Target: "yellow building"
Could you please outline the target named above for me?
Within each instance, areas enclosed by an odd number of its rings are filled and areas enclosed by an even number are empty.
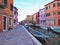
[[[27,18],[26,19],[28,23],[33,23],[33,15],[27,15]]]
[[[33,14],[33,20],[35,24],[36,22],[36,13]]]

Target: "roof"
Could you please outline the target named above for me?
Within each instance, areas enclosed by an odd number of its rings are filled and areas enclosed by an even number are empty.
[[[46,9],[44,8],[40,9],[39,10],[39,11],[44,10]]]
[[[46,6],[56,1],[53,1],[45,5]]]
[[[13,7],[17,10],[18,10],[17,7]]]

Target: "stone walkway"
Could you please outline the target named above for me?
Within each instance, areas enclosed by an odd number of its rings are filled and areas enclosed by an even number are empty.
[[[5,32],[0,32],[0,45],[37,45],[31,38],[24,30],[25,29],[21,27],[23,26],[18,26],[16,29]]]

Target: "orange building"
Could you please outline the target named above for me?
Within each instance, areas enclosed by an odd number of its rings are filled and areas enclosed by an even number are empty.
[[[53,1],[45,5],[46,11],[45,10],[46,14],[46,25],[49,26],[60,26],[60,1],[56,0],[54,1]]]
[[[11,28],[13,27],[13,0],[0,0],[0,31],[6,31]]]

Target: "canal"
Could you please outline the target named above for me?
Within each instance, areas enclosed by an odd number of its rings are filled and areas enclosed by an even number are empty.
[[[43,29],[42,29],[39,27],[33,26],[29,26],[29,30],[28,31],[37,39],[44,45],[60,45],[59,41],[60,43],[60,34],[54,33],[54,32]]]

